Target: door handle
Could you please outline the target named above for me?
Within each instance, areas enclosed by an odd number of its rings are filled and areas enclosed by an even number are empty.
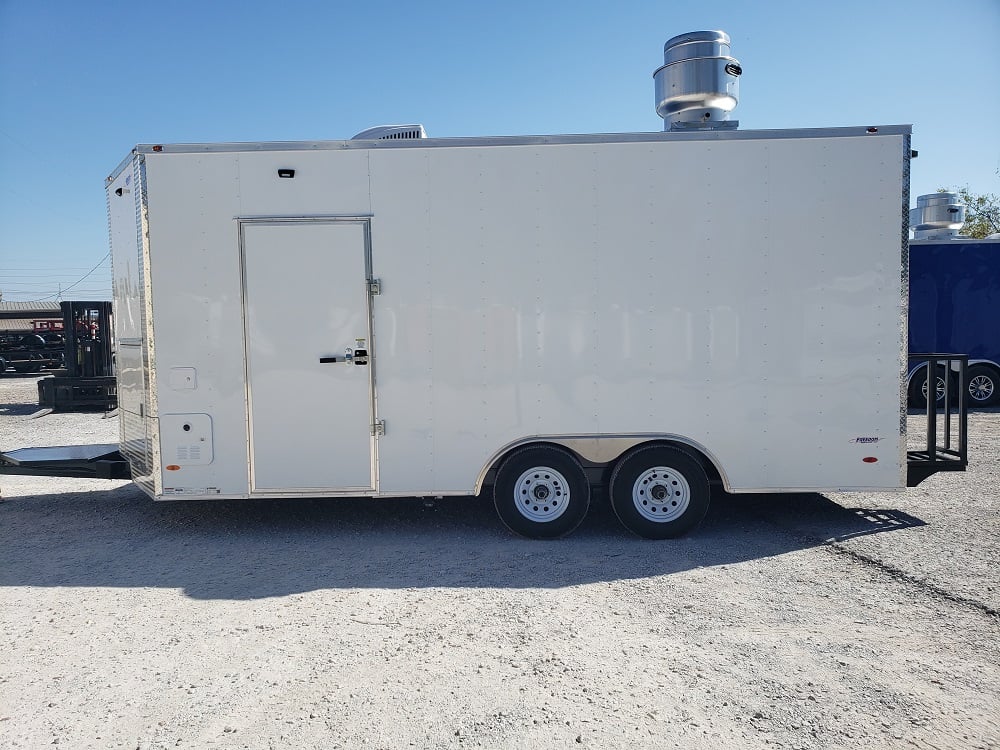
[[[346,363],[352,363],[361,366],[368,365],[368,353],[367,349],[354,349],[346,348],[344,356],[323,356],[319,357],[319,364]]]
[[[345,363],[350,363],[353,358],[353,349],[347,348],[343,356],[321,356],[318,361],[322,364]]]

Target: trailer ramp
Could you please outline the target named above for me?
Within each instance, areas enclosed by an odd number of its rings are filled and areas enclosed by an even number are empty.
[[[128,463],[120,453],[116,444],[83,445],[22,448],[0,454],[0,474],[111,479],[130,479],[131,475]]]

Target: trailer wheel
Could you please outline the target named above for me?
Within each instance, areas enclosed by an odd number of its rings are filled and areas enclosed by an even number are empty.
[[[568,451],[552,446],[531,446],[514,451],[501,464],[493,487],[494,503],[498,514],[505,525],[515,533],[531,538],[555,538],[567,535],[581,523],[588,511],[590,499],[590,487],[581,465]]]
[[[917,408],[925,408],[927,404],[927,365],[922,365],[911,377],[908,393],[911,404]],[[935,368],[937,372],[936,383],[936,399],[939,405],[943,404],[945,389],[945,369],[939,366]]]
[[[968,367],[968,394],[971,405],[982,407],[993,406],[1000,402],[1000,392],[997,371],[987,365],[978,364]]]
[[[632,532],[645,538],[660,539],[677,537],[695,528],[704,518],[710,502],[710,490],[707,476],[703,468],[695,458],[676,448],[660,445],[637,447],[624,455],[615,467],[610,480],[610,494],[612,506],[621,523]]]

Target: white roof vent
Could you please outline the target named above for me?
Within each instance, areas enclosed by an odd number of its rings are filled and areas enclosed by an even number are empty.
[[[365,130],[355,135],[351,140],[378,140],[421,139],[427,138],[426,132],[422,124],[412,124],[410,125],[386,125],[373,127]]]

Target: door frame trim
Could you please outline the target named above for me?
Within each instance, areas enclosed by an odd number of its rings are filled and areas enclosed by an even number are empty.
[[[317,488],[313,487],[269,489],[256,489],[255,484],[253,454],[254,439],[251,400],[250,357],[247,306],[246,228],[253,226],[277,226],[311,224],[352,224],[361,226],[364,245],[364,280],[367,290],[365,297],[368,341],[369,416],[371,425],[378,419],[376,393],[374,332],[371,285],[373,278],[371,240],[371,215],[345,215],[283,216],[261,216],[235,217],[238,239],[240,284],[240,309],[243,337],[244,404],[247,434],[247,470],[248,492],[251,497],[284,496],[315,496],[319,493],[326,495],[360,496],[378,494],[378,435],[370,435],[369,451],[370,461],[370,486]]]

